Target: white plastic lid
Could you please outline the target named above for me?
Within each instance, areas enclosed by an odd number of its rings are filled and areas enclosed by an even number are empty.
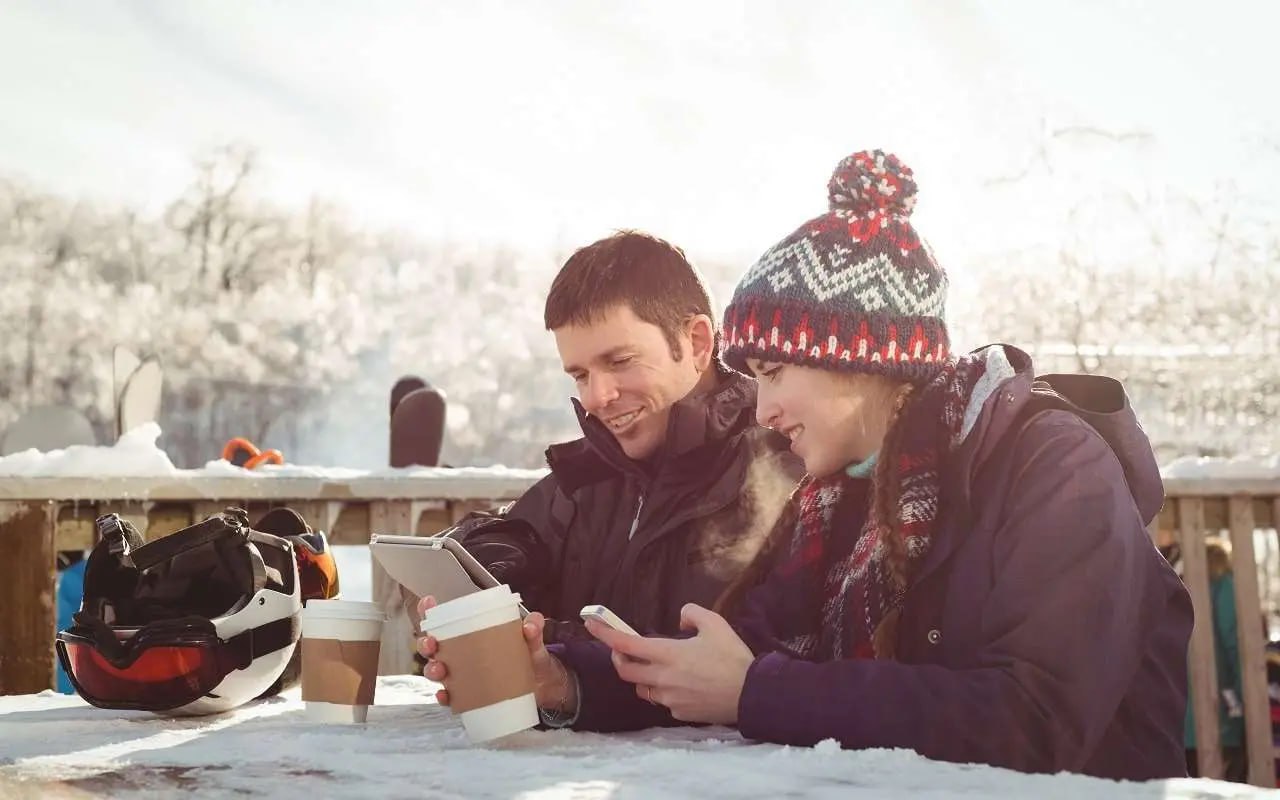
[[[522,601],[519,593],[513,593],[505,583],[500,585],[465,595],[429,609],[424,616],[420,628],[425,632],[485,612],[518,604]]]
[[[319,617],[341,619],[370,620],[385,621],[385,615],[380,606],[371,602],[334,599],[313,599],[307,601],[302,611],[304,616],[315,618]]]

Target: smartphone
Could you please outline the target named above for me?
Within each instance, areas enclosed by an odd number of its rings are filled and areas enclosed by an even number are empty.
[[[439,604],[480,590],[498,586],[500,582],[455,539],[444,536],[423,537],[398,535],[374,534],[370,540],[371,552],[391,578],[418,597],[433,596]],[[522,617],[527,615],[527,610],[521,604],[520,611]]]
[[[615,630],[634,635],[639,636],[638,632],[604,605],[587,605],[581,610],[580,615],[583,620],[592,619],[607,625]]]

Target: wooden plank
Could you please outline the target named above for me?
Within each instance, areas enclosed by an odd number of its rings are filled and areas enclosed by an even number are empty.
[[[1188,496],[1225,498],[1236,495],[1244,495],[1266,497],[1273,497],[1280,494],[1280,478],[1273,477],[1269,478],[1167,478],[1163,482],[1167,496],[1177,497]]]
[[[1200,497],[1203,502],[1203,516],[1206,531],[1228,530],[1230,522],[1227,497],[1206,497],[1198,493],[1189,493],[1176,495],[1169,493],[1171,500],[1180,497]],[[1280,495],[1280,485],[1275,490],[1264,494],[1250,495],[1256,525],[1261,528],[1275,527],[1276,519],[1274,515],[1272,498]],[[1160,525],[1164,528],[1175,529],[1180,527],[1178,504],[1174,502],[1166,502],[1159,516]]]
[[[1212,607],[1210,599],[1202,500],[1198,498],[1180,498],[1178,502],[1180,519],[1181,549],[1184,567],[1184,579],[1192,599],[1195,619],[1190,647],[1190,662],[1189,701],[1194,711],[1196,746],[1200,777],[1219,779],[1223,776],[1223,763],[1220,748],[1218,682],[1216,671]]]
[[[191,503],[191,514],[193,523],[202,521],[225,510],[230,503],[219,501],[201,500]]]
[[[440,507],[424,511],[417,521],[416,534],[424,536],[433,536],[449,528],[452,524],[452,512],[446,504],[442,503]]]
[[[340,515],[344,504],[339,501],[294,501],[283,504],[292,508],[300,514],[313,530],[331,534]]]
[[[159,503],[152,506],[148,514],[148,527],[145,535],[147,539],[154,539],[169,535],[191,525],[193,512],[191,505],[186,503]]]
[[[0,551],[5,554],[5,570],[0,583],[0,644],[0,695],[36,693],[54,687],[54,653],[53,644],[57,623],[55,598],[56,558],[54,547],[57,505],[48,501],[23,502],[0,502]]]
[[[381,606],[387,617],[384,627],[379,659],[379,674],[409,674],[414,672],[414,631],[399,584],[389,578],[376,559],[371,559],[373,601]],[[404,535],[412,534],[411,521],[412,505],[410,501],[387,500],[370,503],[370,532]]]
[[[365,502],[346,502],[343,506],[332,528],[329,532],[329,541],[334,544],[353,544],[368,545],[371,528],[371,503]]]
[[[96,533],[94,522],[96,518],[94,504],[59,503],[55,533],[55,551],[81,551],[91,549],[95,543]]]
[[[1263,638],[1263,627],[1255,558],[1253,505],[1247,496],[1230,497],[1232,560],[1243,697],[1246,745],[1249,756],[1249,783],[1275,789],[1275,769],[1271,751],[1273,746]]]
[[[413,535],[422,536],[429,536],[439,531],[434,527],[436,519],[443,513],[447,513],[447,502],[434,500],[432,501],[412,501],[409,522],[409,530]]]

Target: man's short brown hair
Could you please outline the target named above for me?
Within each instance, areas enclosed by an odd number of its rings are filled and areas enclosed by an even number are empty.
[[[679,248],[661,239],[641,232],[624,230],[579,249],[565,263],[552,283],[545,306],[544,323],[548,331],[568,325],[586,325],[597,321],[615,307],[626,304],[640,319],[661,328],[676,361],[681,359],[680,335],[687,320],[697,314],[711,315],[711,301],[701,277]]]

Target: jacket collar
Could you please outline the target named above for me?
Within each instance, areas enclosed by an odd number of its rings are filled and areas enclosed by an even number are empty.
[[[600,420],[587,413],[577,398],[571,400],[584,437],[567,443],[551,445],[546,452],[547,463],[567,491],[620,474],[628,475],[648,485],[661,473],[679,468],[704,446],[720,442],[754,424],[756,385],[754,380],[713,361],[717,379],[715,387],[707,392],[688,395],[672,405],[663,445],[651,463],[640,462],[627,457],[613,435]]]

